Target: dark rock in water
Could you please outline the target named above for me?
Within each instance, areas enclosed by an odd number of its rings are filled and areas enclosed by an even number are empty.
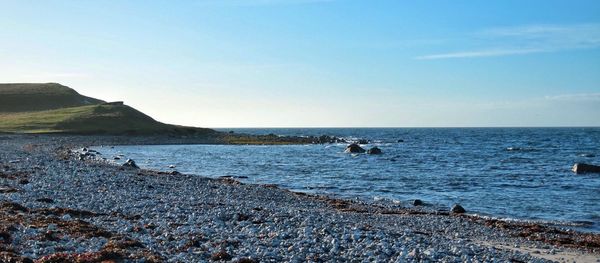
[[[116,156],[112,159],[116,160],[120,160],[121,158],[117,156]]]
[[[127,161],[121,166],[125,167],[137,169],[139,169],[139,167],[135,162],[135,161],[131,159],[127,159]]]
[[[418,199],[415,199],[413,202],[413,206],[420,206],[424,204],[422,200]]]
[[[29,180],[27,179],[21,179],[19,182],[19,184],[24,184],[22,185],[29,184]]]
[[[318,137],[315,137],[311,136],[310,139],[312,139],[312,143],[317,144],[322,144],[337,143],[341,143],[346,142],[344,139],[335,137],[336,136],[322,135]]]
[[[95,154],[91,153],[93,152],[88,151],[84,151],[80,153],[79,152],[75,152],[76,156],[77,154],[77,159],[80,160],[84,160],[88,158],[89,157],[95,157]]]
[[[581,163],[577,163],[573,166],[572,171],[578,174],[587,173],[600,173],[600,166],[587,164]]]
[[[465,213],[466,211],[463,207],[458,204],[455,204],[451,209],[452,212],[455,213],[459,214],[461,213]]]
[[[396,141],[399,143],[401,143],[405,141],[401,139],[400,139]]]
[[[348,153],[365,153],[365,149],[364,149],[357,144],[354,144],[354,143],[347,146],[345,152]]]
[[[595,155],[591,153],[583,153],[578,155],[581,157],[591,158],[595,157]]]
[[[372,147],[374,148],[370,148],[367,152],[367,154],[382,154],[381,148],[380,150],[378,147]]]
[[[181,175],[181,173],[177,171],[171,171],[170,174],[173,175]]]

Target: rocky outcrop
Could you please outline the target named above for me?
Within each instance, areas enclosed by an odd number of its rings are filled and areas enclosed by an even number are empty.
[[[378,147],[372,147],[374,148],[370,148],[367,152],[367,154],[382,154],[381,148],[380,150]]]
[[[339,143],[344,143],[347,141],[342,138],[339,138],[334,136],[324,135],[317,137],[312,137],[311,136],[313,143],[318,144]]]
[[[131,159],[127,159],[127,161],[121,166],[128,168],[139,169],[139,167],[135,162],[135,161]]]
[[[361,147],[357,144],[353,143],[353,144],[348,145],[345,150],[346,153],[365,153],[366,150]]]
[[[590,173],[600,173],[600,166],[587,164],[581,163],[576,163],[571,170],[577,174]]]

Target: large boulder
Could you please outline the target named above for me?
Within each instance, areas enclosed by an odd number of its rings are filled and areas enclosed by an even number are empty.
[[[139,167],[135,162],[135,161],[131,159],[127,159],[127,161],[121,166],[129,168],[139,169]]]
[[[365,153],[366,150],[361,147],[357,144],[354,143],[347,146],[345,152],[348,153]]]
[[[600,173],[600,166],[587,164],[581,163],[577,163],[573,166],[572,171],[578,174],[587,173]]]
[[[380,150],[378,147],[372,147],[374,148],[370,148],[367,152],[367,154],[382,154],[381,148]]]
[[[461,205],[457,204],[455,204],[451,209],[452,212],[458,214],[465,213],[466,211]]]

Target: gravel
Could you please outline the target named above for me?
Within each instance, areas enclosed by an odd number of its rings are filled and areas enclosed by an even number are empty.
[[[508,232],[472,221],[468,216],[426,210],[432,208],[407,206],[391,203],[363,203],[358,201],[333,199],[296,193],[268,185],[246,185],[231,179],[211,179],[193,175],[161,173],[117,166],[99,160],[91,153],[82,151],[72,152],[68,150],[88,145],[123,143],[127,139],[106,137],[30,136],[0,135],[0,185],[4,188],[13,188],[18,191],[0,192],[0,201],[4,206],[1,229],[11,237],[0,243],[0,255],[33,259],[88,257],[115,257],[125,261],[142,262],[200,262],[217,261],[240,262],[402,262],[547,262],[533,255],[483,244],[484,241],[500,242],[516,246],[543,247],[548,245],[516,237]],[[24,179],[28,180],[26,184],[18,183]],[[26,210],[19,208],[14,204],[22,205]]]

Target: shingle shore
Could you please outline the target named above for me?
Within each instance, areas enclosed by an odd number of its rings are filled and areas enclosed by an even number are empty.
[[[372,204],[293,193],[273,186],[248,185],[229,179],[218,180],[192,175],[173,175],[144,170],[128,169],[92,160],[81,160],[69,150],[89,145],[128,143],[125,138],[62,136],[26,136],[0,135],[0,261],[15,260],[49,262],[87,260],[91,262],[104,260],[148,262],[200,262],[221,261],[244,262],[456,262],[547,262],[534,256],[482,244],[486,241],[539,248],[572,249],[537,241],[531,241],[503,228],[470,217],[421,209],[405,208],[395,204]],[[132,139],[131,143],[144,142]]]

